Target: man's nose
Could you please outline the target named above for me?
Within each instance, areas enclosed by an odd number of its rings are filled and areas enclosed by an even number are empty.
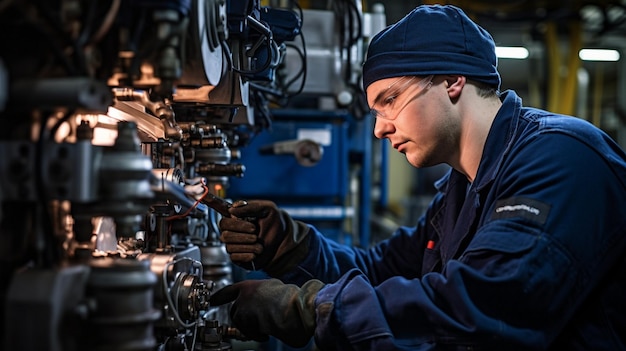
[[[393,128],[393,123],[390,122],[392,121],[387,121],[379,118],[374,120],[374,134],[376,138],[380,139],[384,139],[388,134],[392,132]]]

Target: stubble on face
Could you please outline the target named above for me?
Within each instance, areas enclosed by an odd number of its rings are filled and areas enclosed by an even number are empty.
[[[444,104],[438,104],[433,100],[425,102],[431,106],[436,106],[436,110],[429,109],[425,106],[415,106],[420,109],[419,118],[414,119],[409,127],[413,132],[404,153],[407,160],[410,164],[417,168],[421,168],[433,166],[443,163],[450,164],[454,158],[458,156],[458,151],[460,136],[460,123],[451,110],[449,105]]]

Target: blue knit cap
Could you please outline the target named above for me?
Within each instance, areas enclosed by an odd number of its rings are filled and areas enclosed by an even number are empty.
[[[476,81],[485,83],[499,89],[501,81],[497,68],[497,60],[494,40],[490,34],[470,19],[460,8],[450,5],[420,5],[402,19],[374,36],[369,45],[366,61],[363,67],[363,88],[367,89],[370,84],[381,79],[409,75],[425,76],[429,75],[452,74],[462,75]]]

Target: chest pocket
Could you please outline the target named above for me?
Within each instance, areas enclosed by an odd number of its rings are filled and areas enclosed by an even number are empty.
[[[430,249],[426,248],[423,256],[422,275],[432,272],[441,272],[442,266],[442,261],[439,249],[438,248]]]

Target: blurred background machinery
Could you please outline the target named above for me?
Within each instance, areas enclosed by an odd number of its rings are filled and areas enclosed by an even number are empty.
[[[367,237],[354,237],[348,221],[366,227],[352,202],[369,203],[350,190],[369,165],[370,132],[359,82],[359,69],[363,55],[363,23],[369,23],[358,3],[338,1],[334,9],[303,9],[295,2],[272,4],[258,1],[196,0],[11,0],[0,2],[0,153],[0,321],[0,349],[14,350],[230,350],[246,338],[229,325],[228,307],[210,307],[208,300],[212,292],[248,274],[233,267],[219,239],[219,221],[236,198],[268,197],[294,211],[295,216],[327,223],[332,235],[359,243]],[[321,76],[309,67],[326,67]],[[304,31],[311,32],[310,43],[305,42]],[[384,22],[378,13],[378,31]]]

